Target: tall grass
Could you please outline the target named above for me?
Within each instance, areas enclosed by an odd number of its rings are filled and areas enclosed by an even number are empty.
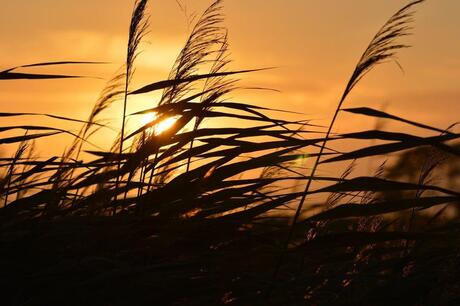
[[[288,236],[285,249],[287,249],[295,226],[300,216],[301,212],[309,191],[325,148],[335,123],[341,110],[343,105],[349,94],[362,78],[376,66],[388,60],[394,59],[396,52],[400,49],[408,47],[407,45],[399,43],[397,40],[410,34],[409,30],[411,29],[410,24],[414,12],[412,11],[413,7],[425,1],[420,0],[412,2],[405,6],[393,15],[383,26],[377,33],[371,41],[358,62],[348,82],[335,110],[319,152],[313,165],[310,177],[306,185],[304,193],[297,207],[292,223],[291,230]],[[275,271],[275,277],[283,259],[281,256],[280,262]]]
[[[127,113],[128,95],[129,85],[134,73],[134,62],[138,54],[138,47],[146,33],[149,25],[148,17],[145,16],[146,7],[148,2],[147,0],[140,0],[135,2],[135,7],[132,16],[129,31],[128,45],[127,50],[125,82],[124,95],[122,120],[120,141],[119,148],[119,154],[122,155],[123,149],[125,131],[126,111]],[[121,168],[121,161],[118,162],[118,172]],[[118,189],[118,182],[119,178],[117,175],[116,189]]]
[[[1,117],[50,116],[59,120],[81,125],[78,134],[56,127],[25,125],[0,127],[0,132],[20,131],[16,136],[0,137],[0,144],[18,144],[14,156],[0,159],[0,185],[1,257],[3,299],[7,305],[99,304],[118,305],[294,304],[446,304],[460,298],[455,273],[459,270],[458,217],[453,207],[459,204],[460,194],[457,185],[434,180],[440,165],[455,165],[460,153],[454,128],[442,129],[366,107],[348,109],[342,108],[349,94],[365,74],[381,63],[394,58],[395,52],[407,46],[398,40],[409,34],[415,6],[424,1],[415,1],[402,8],[378,31],[355,68],[328,127],[314,125],[300,114],[290,114],[291,121],[285,118],[285,111],[227,99],[238,87],[237,77],[258,71],[253,67],[236,71],[229,70],[228,34],[223,24],[223,1],[217,0],[198,18],[167,79],[155,80],[137,89],[130,88],[141,41],[148,30],[147,1],[137,0],[134,4],[128,39],[126,63],[105,86],[86,120],[43,113],[0,113]],[[373,176],[356,176],[354,170],[364,159],[401,154],[400,163],[407,164],[407,156],[417,153],[423,162],[414,166],[418,175],[406,180],[387,162],[380,165]],[[333,128],[341,111],[370,120],[392,121],[400,125],[400,131],[364,130],[334,135]],[[71,146],[60,155],[39,158],[32,150],[32,141],[51,141],[56,134],[67,134]],[[42,63],[13,68],[0,73],[0,79],[52,79],[74,76],[19,73],[14,70],[31,66],[101,64],[69,61]],[[128,115],[128,104],[130,96],[147,94],[155,91],[163,91],[157,103],[144,110]],[[91,139],[95,133],[105,133],[114,128],[119,135],[110,150],[95,150]],[[123,104],[122,125],[117,127],[99,118],[116,103]],[[316,175],[320,163],[346,169],[330,176]],[[140,126],[128,125],[126,119],[152,113],[152,121]],[[356,148],[345,153],[338,147],[344,140]],[[418,128],[420,135],[404,133],[406,125]],[[231,122],[227,125],[204,125],[204,121]],[[175,122],[166,129],[163,124],[172,118]],[[305,207],[304,203],[313,197],[317,201]],[[372,140],[371,145],[363,145],[363,140]],[[320,182],[313,191],[312,182]]]

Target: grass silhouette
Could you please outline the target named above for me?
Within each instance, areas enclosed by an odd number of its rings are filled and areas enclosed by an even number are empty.
[[[17,144],[18,148],[12,158],[0,158],[0,183],[1,259],[3,299],[5,305],[210,305],[226,304],[247,305],[328,305],[343,304],[364,305],[395,304],[410,305],[455,303],[460,297],[460,284],[455,276],[459,269],[459,225],[455,208],[460,199],[459,186],[442,184],[452,180],[454,172],[438,173],[442,165],[454,170],[460,153],[453,126],[443,129],[367,107],[343,108],[347,96],[364,76],[378,65],[395,57],[397,51],[407,47],[401,40],[410,33],[415,7],[424,1],[413,1],[400,10],[379,30],[362,56],[345,88],[328,127],[314,125],[307,119],[286,119],[289,112],[228,100],[228,94],[239,88],[237,78],[261,69],[228,70],[230,58],[221,0],[215,1],[197,20],[167,79],[154,81],[137,89],[130,88],[141,41],[148,30],[147,0],[136,0],[128,36],[126,62],[106,85],[86,121],[43,113],[0,113],[1,117],[45,116],[81,124],[78,134],[56,127],[28,125],[0,127],[0,131],[19,131],[16,136],[0,138],[0,144]],[[400,131],[370,130],[337,134],[332,131],[341,111],[368,120],[393,121],[401,126]],[[94,134],[113,127],[100,116],[115,103],[123,103],[122,125],[111,150],[95,150],[91,139]],[[70,78],[75,76],[14,72],[36,66],[93,65],[102,63],[68,61],[25,65],[0,72],[0,80]],[[34,143],[57,134],[66,134],[73,139],[61,156],[35,157]],[[365,159],[389,155],[402,154],[396,166],[380,165],[372,176],[354,176],[354,168]],[[132,114],[126,113],[130,97],[162,90],[161,98],[155,106]],[[130,129],[126,119],[152,113],[152,120],[137,128]],[[317,175],[317,170],[323,163],[346,169],[332,176]],[[212,127],[202,122],[223,119],[239,123]],[[341,152],[339,146],[344,140],[353,145],[353,151]],[[407,125],[419,129],[420,136],[402,132]],[[397,172],[409,165],[410,179]],[[440,185],[435,183],[434,175],[443,175]],[[172,124],[161,128],[166,119]],[[316,203],[307,200],[314,195]],[[410,164],[417,156],[418,163]]]

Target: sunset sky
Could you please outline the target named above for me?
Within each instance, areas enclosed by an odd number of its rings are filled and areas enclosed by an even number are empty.
[[[234,69],[241,69],[277,66],[277,69],[256,73],[244,78],[241,85],[274,88],[282,92],[239,91],[232,95],[242,101],[307,113],[309,118],[326,123],[359,57],[376,31],[394,12],[408,2],[399,0],[328,0],[226,0],[225,5],[226,23],[229,33]],[[93,76],[98,78],[55,81],[5,81],[0,83],[0,99],[3,111],[46,112],[83,119],[87,116],[105,82],[124,61],[129,20],[133,1],[121,0],[0,0],[0,36],[2,40],[0,51],[0,69],[36,62],[67,60],[92,61],[106,61],[112,64],[89,67],[66,67],[47,71]],[[386,64],[371,73],[359,86],[347,102],[348,106],[368,106],[380,108],[384,105],[387,111],[441,127],[446,127],[458,119],[460,64],[460,20],[458,16],[460,1],[448,0],[431,0],[417,8],[415,35],[406,40],[415,47],[401,51],[399,57],[404,73],[393,63]],[[142,47],[144,51],[138,63],[134,87],[160,80],[166,77],[189,32],[186,15],[173,0],[159,0],[150,2],[151,32]],[[181,0],[187,8],[187,14],[200,13],[212,2],[208,0]],[[336,127],[340,128],[349,123],[344,116]]]

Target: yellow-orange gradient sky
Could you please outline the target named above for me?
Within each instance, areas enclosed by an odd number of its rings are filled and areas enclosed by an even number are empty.
[[[311,118],[325,123],[328,118],[357,60],[373,35],[388,17],[407,2],[399,0],[226,0],[225,5],[226,24],[229,31],[234,70],[239,69],[275,66],[280,68],[253,74],[244,78],[241,85],[278,88],[282,93],[241,91],[233,95],[244,101],[304,112]],[[53,71],[94,76],[108,79],[124,60],[128,26],[133,0],[0,0],[0,34],[2,46],[0,50],[0,69],[35,62],[69,60],[107,61],[113,63],[105,66],[60,68]],[[412,118],[430,124],[445,127],[458,119],[460,91],[459,83],[460,73],[460,0],[430,0],[418,8],[415,35],[407,40],[414,48],[401,51],[399,57],[404,73],[393,63],[379,67],[362,82],[347,102],[349,106],[369,106],[379,108],[386,104],[386,111]],[[85,119],[105,82],[98,79],[74,79],[58,81],[5,81],[0,83],[1,111],[18,111],[47,112]],[[150,2],[151,30],[138,65],[134,87],[165,78],[189,31],[185,16],[174,0],[159,0]],[[212,2],[208,0],[182,0],[189,13],[199,13]],[[350,123],[345,115],[337,126],[339,130]]]

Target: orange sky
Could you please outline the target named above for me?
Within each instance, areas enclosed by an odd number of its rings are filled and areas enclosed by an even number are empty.
[[[246,102],[306,112],[309,118],[324,120],[328,119],[356,62],[373,35],[388,17],[407,2],[399,0],[289,0],[226,0],[225,5],[226,23],[229,30],[234,69],[276,66],[280,68],[251,75],[243,80],[242,85],[278,88],[282,93],[260,92],[238,92],[233,95]],[[0,36],[2,40],[0,51],[0,69],[35,62],[65,60],[109,61],[113,64],[88,68],[76,67],[59,68],[58,72],[90,75],[108,79],[124,59],[128,25],[133,1],[123,0],[0,0]],[[347,102],[348,106],[369,106],[379,108],[385,103],[387,111],[419,120],[425,123],[445,127],[458,120],[460,61],[460,22],[457,15],[460,10],[460,1],[448,0],[431,0],[419,7],[416,17],[416,34],[408,40],[414,47],[401,52],[399,58],[405,73],[392,63],[380,67],[369,75],[356,89]],[[96,78],[55,81],[0,81],[1,111],[18,111],[47,112],[85,119],[105,82]],[[134,87],[165,78],[188,33],[186,18],[174,0],[159,0],[150,2],[151,32],[138,66]],[[199,13],[212,1],[208,0],[183,0],[189,13]],[[355,124],[343,117],[337,128]]]

